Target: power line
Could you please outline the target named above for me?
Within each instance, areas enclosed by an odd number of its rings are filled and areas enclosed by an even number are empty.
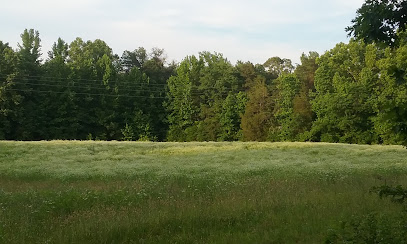
[[[25,78],[38,81],[46,80],[52,82],[56,82],[64,80],[71,81],[81,81],[94,82],[98,82],[102,83],[104,81],[101,79],[86,79],[82,78],[64,77],[57,77],[45,76],[25,75],[19,75],[16,77],[21,78]],[[125,81],[121,80],[113,79],[108,81],[124,84],[134,84],[133,82]],[[166,84],[160,84],[148,83],[147,86],[157,87],[162,88],[160,87],[165,87],[168,85]],[[0,73],[0,77],[4,78],[8,78],[10,76],[2,75]]]
[[[117,95],[108,94],[94,93],[93,93],[74,92],[73,92],[69,94],[76,95],[83,95],[96,96],[115,97],[135,98],[143,98],[160,99],[164,99],[167,97],[159,97],[141,96],[133,96],[117,94]],[[29,92],[40,93],[67,94],[64,92],[51,91],[39,90],[31,90],[15,89],[11,88],[6,90],[11,91]]]
[[[103,90],[107,90],[107,87],[103,87],[85,86],[78,86],[72,85],[66,84],[68,85],[62,85],[44,84],[33,83],[21,82],[16,82],[14,81],[15,84],[27,85],[36,86],[47,87],[66,88],[86,89]],[[164,90],[161,91],[157,90],[140,90],[142,89],[137,90],[121,89],[127,92],[141,92],[158,93],[162,93],[166,91]],[[115,87],[110,87],[111,90],[115,89]]]
[[[77,86],[74,84],[55,84],[33,83],[27,82],[25,81],[15,80],[11,82],[15,84],[27,85],[38,86],[49,87],[70,88],[89,89],[102,90],[106,90],[107,87],[102,84],[99,85],[103,87],[97,87],[93,85],[95,84],[88,86],[82,86],[86,84],[84,84]],[[149,89],[151,88],[147,85],[141,85],[139,86],[121,87],[123,91],[134,92],[141,92],[158,93],[162,93],[167,91],[165,89],[159,90],[153,90],[157,88]],[[210,92],[217,89],[215,88],[211,88],[203,90],[198,90],[200,89],[195,87],[191,89],[191,94],[194,95],[205,95],[209,92]],[[236,89],[224,87],[222,88],[225,91],[219,91],[222,92],[242,92],[246,90],[244,89]],[[111,84],[117,86],[112,86],[111,89],[117,88],[121,89],[120,88],[119,84]],[[27,79],[30,81],[41,81],[43,80],[37,79]],[[136,88],[141,88],[139,89]]]
[[[62,92],[47,90],[35,90],[23,89],[7,88],[4,90],[11,91],[15,91],[31,93],[41,93],[56,94],[77,95],[99,96],[110,97],[119,98],[117,97],[128,98],[137,98],[158,99],[169,99],[173,98],[180,99],[180,97],[178,96],[167,97],[159,96],[151,96],[131,95],[111,94],[93,93],[77,92],[73,91],[72,90],[70,94],[65,93],[67,92]],[[200,98],[200,101],[208,102],[210,101],[214,101],[215,99],[208,98],[204,99]]]
[[[107,87],[103,87],[85,86],[66,85],[42,84],[35,83],[21,82],[15,82],[15,81],[12,83],[19,85],[27,85],[39,87],[54,87],[58,88],[75,89],[81,89],[86,90],[90,89],[97,90],[101,90],[108,91]],[[137,92],[156,93],[161,94],[167,92],[164,90],[160,90],[162,91],[157,90],[141,89],[134,90],[130,89],[120,89],[118,86],[119,90],[127,92]],[[207,93],[211,91],[208,90],[204,91],[202,91],[196,90],[198,91],[191,91],[190,94],[193,95],[198,96],[203,95],[207,95]],[[117,87],[110,87],[111,91],[115,89]],[[244,90],[236,90],[236,92],[242,91]]]
[[[59,81],[65,80],[70,81],[86,81],[99,82],[99,84],[103,84],[103,80],[87,79],[64,78],[60,77],[49,77],[51,76],[46,77],[40,76],[23,75],[20,77],[25,77],[27,80],[32,81],[43,81],[42,77],[43,78],[49,79],[47,81],[53,82],[56,83]],[[131,82],[119,80],[115,79],[117,80],[109,80],[115,84],[132,84],[128,87],[132,88],[143,87],[147,87],[155,89],[167,88],[170,85],[166,84],[150,84],[152,83],[144,84],[141,83],[137,84]],[[238,89],[227,87],[225,87],[221,88],[227,91],[244,91],[247,89]],[[2,75],[0,73],[0,77],[7,78],[8,78],[8,76]],[[193,89],[199,89],[199,87],[195,86],[196,88]]]
[[[156,93],[160,94],[169,92],[165,89],[161,90],[153,90],[158,88],[149,86],[153,85],[157,86],[159,84],[134,84],[135,86],[124,87],[120,87],[121,82],[125,84],[130,82],[115,81],[117,82],[111,85],[116,85],[115,87],[111,87],[111,89],[117,88],[124,92],[139,92]],[[40,87],[51,87],[73,89],[82,89],[107,90],[106,87],[98,87],[94,86],[95,84],[88,86],[83,86],[84,84],[78,86],[69,84],[53,84],[31,83],[19,80],[13,80],[12,83],[17,84],[24,85],[28,85]],[[214,91],[219,93],[228,92],[243,92],[248,90],[246,89],[236,89],[225,87],[221,88],[225,91],[218,91],[215,87],[208,88],[204,90],[200,90],[199,87],[193,87],[188,95],[195,96],[205,96],[209,93]],[[97,93],[93,93],[75,92],[77,94],[104,96],[125,97],[134,98],[138,97],[143,98],[168,98],[166,97],[156,97],[136,95],[108,94]],[[26,76],[29,81],[36,81],[40,82],[44,80],[35,77],[42,77],[40,76]],[[37,92],[44,93],[49,93],[64,94],[64,92],[53,91],[49,90],[45,91],[43,90]],[[35,92],[38,90],[25,90],[13,88],[5,88],[9,90],[31,92]],[[386,95],[386,97],[391,98],[397,97],[396,93],[390,95]],[[337,94],[348,95],[353,93],[336,93],[329,92],[332,94]],[[66,78],[56,77],[56,79],[73,81]],[[301,91],[299,91],[292,95],[299,95]],[[171,94],[172,97],[179,98],[175,94]],[[8,77],[6,76],[0,74],[0,77]],[[79,79],[77,80],[88,81],[85,79]],[[87,80],[89,81],[99,81],[101,80]],[[161,86],[161,88],[166,87],[169,85],[164,85],[166,86]],[[100,86],[104,86],[102,83]]]

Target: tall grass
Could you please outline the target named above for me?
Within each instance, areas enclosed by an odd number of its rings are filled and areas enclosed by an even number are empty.
[[[407,150],[398,146],[378,146],[313,143],[170,143],[53,141],[49,142],[0,142],[0,243],[319,243],[323,242],[330,229],[337,228],[344,219],[373,212],[388,216],[397,216],[403,207],[369,193],[371,187],[384,184],[407,184]]]

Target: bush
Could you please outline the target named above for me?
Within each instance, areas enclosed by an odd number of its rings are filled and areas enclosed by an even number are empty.
[[[407,243],[407,211],[403,211],[398,216],[387,216],[382,214],[372,213],[362,216],[353,216],[350,220],[342,221],[338,230],[331,229],[325,241],[326,244],[343,243],[366,243],[377,244],[381,243],[386,244],[398,244]],[[386,197],[390,197],[393,202],[404,204],[407,197],[407,189],[405,189],[400,185],[395,187],[385,185],[378,187],[372,187],[371,192],[377,193],[381,198]]]
[[[373,213],[363,216],[353,216],[350,220],[341,222],[340,228],[336,230],[331,230],[325,242],[326,244],[343,243],[360,243],[377,244],[381,243],[386,244],[400,244],[407,243],[407,215],[403,212],[402,214],[396,217],[390,217]]]

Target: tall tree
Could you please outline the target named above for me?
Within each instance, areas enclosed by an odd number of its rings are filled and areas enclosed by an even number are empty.
[[[376,63],[379,69],[378,87],[376,88],[377,96],[376,103],[374,107],[377,114],[373,121],[376,133],[380,136],[382,142],[388,144],[402,144],[407,145],[407,45],[405,44],[394,50],[386,49],[385,56]]]
[[[357,10],[356,17],[352,21],[352,25],[347,27],[346,30],[349,36],[353,36],[368,43],[382,43],[386,46],[388,45],[393,46],[399,42],[398,33],[406,30],[407,26],[407,1],[401,0],[366,0],[362,7]]]
[[[305,54],[303,53],[300,58],[301,62],[301,64],[296,67],[294,72],[295,74],[301,82],[306,87],[305,89],[314,91],[315,87],[314,85],[315,77],[315,73],[318,67],[317,60],[318,56],[320,55],[316,52],[309,52],[309,54]]]
[[[220,121],[223,107],[224,101],[230,92],[237,93],[241,88],[239,83],[235,75],[233,66],[230,63],[222,54],[216,53],[203,52],[199,54],[204,66],[201,74],[199,90],[201,102],[200,111],[200,120],[198,127],[198,140],[211,141],[221,140],[222,125]]]
[[[121,58],[122,68],[125,72],[129,72],[132,68],[136,67],[138,68],[142,68],[147,60],[147,54],[146,50],[142,47],[139,47],[139,48],[133,51],[124,51]]]
[[[187,141],[196,140],[196,129],[191,128],[199,119],[199,108],[200,104],[198,95],[196,94],[198,85],[199,86],[201,71],[203,67],[203,63],[194,56],[190,56],[185,58],[181,63],[177,69],[177,74],[169,78],[168,83],[168,96],[169,98],[166,106],[169,113],[168,118],[169,125],[169,130],[167,139],[171,141]]]
[[[311,139],[332,142],[359,143],[376,143],[378,139],[377,135],[374,131],[374,126],[372,120],[375,115],[372,102],[375,100],[375,92],[374,92],[379,74],[376,64],[376,60],[380,55],[380,51],[373,45],[367,45],[362,42],[352,41],[348,44],[339,44],[334,48],[321,56],[318,62],[319,66],[315,78],[315,87],[316,89],[315,98],[312,102],[312,107],[317,116],[311,131],[312,135]]]
[[[301,59],[301,64],[296,67],[294,73],[300,82],[300,86],[299,90],[295,96],[293,100],[293,120],[295,123],[294,129],[296,136],[296,140],[305,140],[307,137],[306,132],[310,130],[315,116],[310,103],[311,99],[310,92],[315,91],[314,80],[315,82],[315,73],[318,67],[317,59],[320,55],[316,52],[309,52],[309,54],[302,54]]]
[[[16,80],[20,83],[16,87],[19,91],[23,99],[22,103],[22,110],[19,109],[18,117],[18,123],[14,125],[14,129],[17,134],[16,139],[27,140],[38,140],[42,138],[45,132],[43,124],[46,118],[43,110],[42,110],[37,106],[46,95],[42,91],[39,85],[41,82],[41,62],[40,41],[39,32],[32,29],[28,30],[26,29],[21,35],[21,43],[18,44],[17,55],[18,53],[18,70],[19,72]]]
[[[243,139],[247,141],[265,141],[267,138],[272,116],[272,100],[268,88],[266,84],[266,80],[263,76],[258,76],[255,80],[256,84],[248,90],[248,99],[244,114],[242,118],[241,126],[243,135]]]
[[[282,58],[278,57],[273,57],[271,58],[270,58],[263,64],[267,71],[271,74],[274,79],[278,78],[279,76],[285,73],[292,73],[294,70],[294,66],[292,65],[292,61],[289,59]]]
[[[89,136],[100,139],[113,139],[119,136],[117,125],[114,121],[115,113],[115,103],[116,89],[115,91],[116,72],[114,64],[116,58],[111,49],[104,41],[100,40],[90,41],[84,42],[81,38],[77,38],[69,45],[69,54],[68,65],[72,72],[71,79],[74,81],[73,86],[73,98],[79,109],[75,111],[79,124],[78,137],[82,139],[88,138]]]
[[[235,64],[236,74],[239,83],[242,86],[247,90],[251,87],[255,85],[255,80],[259,73],[256,69],[255,65],[254,65],[250,62],[245,62],[238,61],[236,65]]]
[[[220,121],[221,127],[221,131],[219,137],[220,140],[225,141],[236,141],[242,138],[242,132],[240,127],[241,123],[241,118],[243,115],[247,101],[247,97],[244,92],[240,92],[236,94],[231,91],[224,101],[222,107],[222,111]]]
[[[157,140],[157,133],[153,127],[153,118],[149,115],[155,111],[149,111],[149,100],[155,99],[150,97],[154,91],[149,91],[149,77],[137,67],[133,67],[129,72],[120,74],[118,83],[116,88],[118,93],[117,102],[117,122],[121,128],[122,136],[118,139],[133,140]]]
[[[301,121],[299,117],[299,113],[294,113],[294,107],[299,108],[297,107],[301,106],[297,100],[294,104],[295,98],[300,98],[299,94],[301,87],[301,83],[295,74],[282,74],[276,81],[276,89],[275,94],[273,98],[275,105],[273,114],[275,118],[274,123],[271,129],[273,136],[269,139],[276,140],[297,140],[298,135],[301,131]]]
[[[51,51],[48,52],[48,58],[42,67],[43,71],[43,77],[41,87],[50,91],[41,103],[40,105],[46,114],[46,130],[44,135],[44,139],[76,139],[79,124],[74,112],[78,109],[78,105],[74,103],[72,91],[73,87],[73,81],[70,79],[71,71],[67,64],[68,54],[69,50],[68,45],[65,41],[59,38],[53,45]]]
[[[239,130],[235,120],[233,124],[227,123],[224,115],[231,111],[237,114],[233,115],[233,118],[239,117],[238,112],[234,109],[224,107],[224,102],[229,94],[235,94],[242,88],[235,75],[235,70],[228,60],[218,53],[201,52],[199,58],[193,56],[185,59],[181,64],[177,71],[177,75],[169,78],[169,102],[168,106],[170,113],[169,118],[170,128],[168,140],[185,140],[210,141],[225,140],[229,137],[224,133],[235,133]],[[231,125],[235,127],[229,131]],[[229,129],[223,128],[222,126],[228,127]],[[229,99],[234,99],[230,96]],[[222,118],[225,120],[221,122]]]
[[[167,80],[173,75],[175,74],[176,64],[174,63],[167,64],[167,58],[164,49],[153,48],[144,62],[141,69],[149,78],[149,88],[151,92],[149,95],[150,97],[147,104],[145,104],[149,115],[152,119],[152,129],[155,133],[154,136],[159,140],[164,140],[168,129],[168,125],[166,121],[167,116],[166,111],[163,105],[164,104],[166,95],[165,90],[167,84]],[[143,56],[141,51],[139,55]]]
[[[16,76],[18,75],[18,56],[14,51],[8,44],[0,41],[0,139],[15,139],[14,127],[18,118],[17,117],[17,113],[21,103],[22,98],[19,91],[16,90],[15,83]]]

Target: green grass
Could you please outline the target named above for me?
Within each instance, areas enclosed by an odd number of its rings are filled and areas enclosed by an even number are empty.
[[[379,146],[313,143],[166,143],[53,141],[49,142],[0,142],[0,243],[322,243],[330,231],[339,227],[342,221],[355,216],[368,214],[373,212],[386,216],[397,216],[403,207],[369,193],[371,187],[386,184],[407,186],[407,150],[399,146]]]

